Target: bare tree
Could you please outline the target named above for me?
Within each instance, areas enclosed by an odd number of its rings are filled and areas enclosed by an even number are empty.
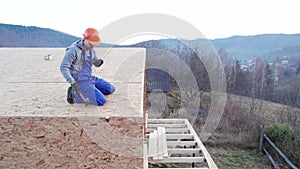
[[[278,91],[278,93],[281,99],[281,102],[288,105],[295,106],[299,107],[300,105],[300,76],[296,76],[296,75],[290,78],[282,80],[279,84]]]

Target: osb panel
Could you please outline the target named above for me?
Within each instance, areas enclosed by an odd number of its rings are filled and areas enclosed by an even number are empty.
[[[142,168],[143,130],[142,131],[143,120],[140,118],[112,118],[108,121],[98,118],[56,118],[34,117],[8,117],[6,118],[0,118],[0,168],[81,168],[120,169]]]
[[[92,116],[133,117],[143,117],[143,93],[145,61],[145,49],[139,48],[99,48],[95,49],[98,56],[104,59],[104,64],[99,68],[93,67],[93,74],[110,82],[116,87],[116,92],[111,95],[107,96],[107,103],[103,106],[90,105],[86,108],[81,104],[71,105],[66,102],[67,88],[70,86],[63,77],[60,71],[60,64],[64,55],[65,48],[0,48],[0,62],[1,66],[0,73],[0,92],[2,95],[0,101],[4,105],[0,107],[0,116],[49,116],[53,117]],[[53,60],[44,60],[44,56],[51,53]]]
[[[143,86],[136,83],[115,83],[116,91],[111,95],[106,96],[108,102],[103,106],[89,105],[86,107],[82,104],[68,104],[66,100],[67,90],[68,85],[64,83],[50,83],[46,84],[40,83],[13,83],[1,84],[0,82],[0,92],[2,95],[0,98],[1,105],[0,110],[0,116],[32,116],[65,117],[76,117],[85,116],[92,117],[90,116],[99,117],[103,116],[120,117],[142,117],[143,105],[142,99],[143,95]]]

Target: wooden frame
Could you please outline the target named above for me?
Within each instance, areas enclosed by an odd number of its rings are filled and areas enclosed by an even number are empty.
[[[193,169],[195,166],[195,164],[201,163],[201,166],[206,166],[203,168],[212,169],[217,169],[216,165],[195,131],[190,123],[187,119],[147,119],[147,126],[145,138],[146,143],[148,146],[148,157],[147,159],[148,163],[155,164],[161,163],[162,164],[183,163],[187,164],[190,163]]]

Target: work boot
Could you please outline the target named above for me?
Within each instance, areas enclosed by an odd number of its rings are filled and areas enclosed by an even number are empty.
[[[70,87],[68,88],[67,99],[68,103],[73,104],[74,104],[75,100],[74,102],[74,96],[72,91],[72,87]]]

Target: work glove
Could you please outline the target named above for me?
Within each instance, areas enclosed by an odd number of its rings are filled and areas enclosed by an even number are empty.
[[[96,61],[95,61],[94,65],[97,67],[99,67],[105,62],[101,59],[100,59]]]
[[[68,103],[72,104],[75,103],[73,89],[72,91],[72,87],[69,87],[67,93],[67,99]]]
[[[79,87],[75,81],[72,85],[71,83],[72,90],[77,92],[78,93],[82,92],[81,91]]]

